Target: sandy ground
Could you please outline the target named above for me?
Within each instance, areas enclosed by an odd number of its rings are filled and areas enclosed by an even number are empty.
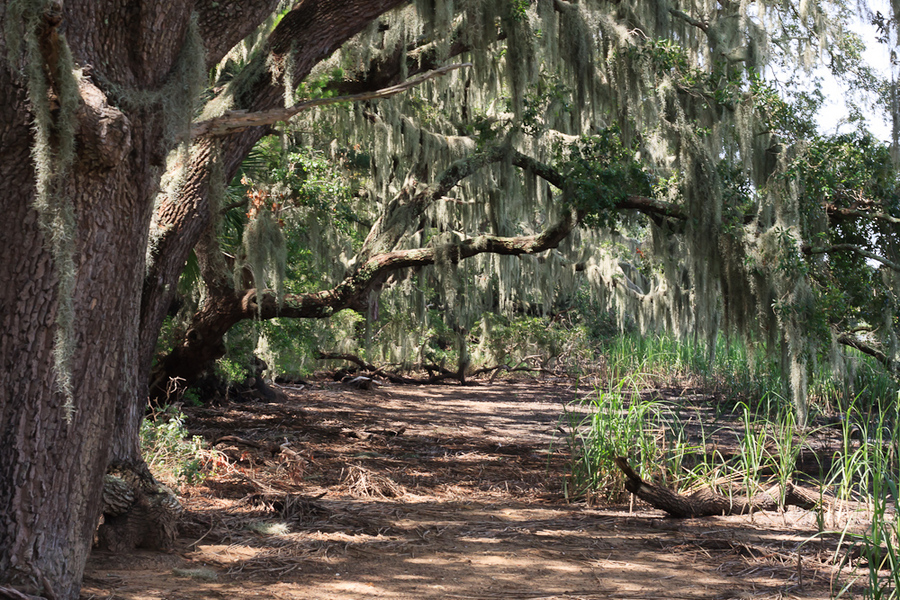
[[[344,600],[364,598],[541,599],[613,598],[643,599],[831,598],[833,571],[834,536],[815,537],[815,515],[798,509],[750,516],[677,520],[641,506],[594,506],[566,502],[560,491],[566,457],[559,433],[559,417],[565,407],[585,393],[567,381],[527,382],[465,386],[387,386],[372,390],[353,390],[339,384],[284,387],[277,401],[236,403],[185,410],[191,431],[214,444],[221,454],[216,473],[198,486],[181,488],[186,514],[177,548],[169,554],[140,551],[120,556],[95,552],[89,563],[82,598],[143,600],[221,598],[266,598]]]

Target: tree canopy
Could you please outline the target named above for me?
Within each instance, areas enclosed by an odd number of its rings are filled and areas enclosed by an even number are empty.
[[[661,329],[707,341],[712,354],[718,334],[737,335],[749,344],[766,344],[790,376],[788,389],[802,419],[805,414],[807,374],[816,362],[827,361],[840,373],[848,370],[841,344],[867,352],[896,373],[895,171],[889,147],[871,137],[860,120],[854,132],[826,137],[816,132],[815,115],[825,96],[811,69],[823,61],[862,98],[890,94],[889,83],[861,61],[861,38],[849,30],[852,8],[842,3],[807,3],[797,8],[765,3],[697,2],[688,4],[528,2],[418,3],[384,15],[314,68],[298,87],[288,67],[267,67],[285,88],[281,95],[293,122],[268,129],[277,139],[258,149],[257,162],[267,151],[271,167],[246,162],[243,194],[252,203],[247,220],[231,233],[232,242],[211,235],[196,250],[210,305],[219,294],[244,303],[213,331],[206,329],[223,313],[198,310],[184,326],[188,332],[206,331],[199,345],[186,338],[170,353],[168,376],[188,376],[196,370],[192,343],[200,364],[222,354],[221,334],[241,319],[332,316],[337,309],[354,308],[370,320],[382,309],[398,314],[417,306],[414,320],[383,336],[386,360],[409,361],[422,352],[420,336],[429,305],[442,307],[441,325],[456,333],[461,364],[468,359],[464,339],[485,312],[510,313],[527,306],[545,314],[561,309],[583,280],[600,303],[647,332]],[[259,78],[252,64],[268,51],[269,23],[221,62],[203,118],[213,143],[226,144],[234,128],[273,119],[274,113],[221,112]],[[305,287],[280,290],[286,238],[308,257]],[[375,100],[371,92],[456,60],[466,64],[402,94]],[[324,159],[340,174],[327,185],[307,167]],[[222,241],[239,260],[226,266],[220,259]],[[359,94],[355,100],[322,107],[348,93]],[[228,181],[238,170],[234,160],[221,174]],[[888,32],[883,15],[867,17]],[[250,274],[230,279],[225,270]]]

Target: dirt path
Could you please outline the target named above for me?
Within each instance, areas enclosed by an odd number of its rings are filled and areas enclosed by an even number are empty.
[[[559,491],[565,456],[555,442],[559,414],[577,393],[567,382],[472,386],[388,387],[363,392],[336,385],[287,390],[279,400],[186,410],[192,432],[216,444],[227,460],[202,486],[183,489],[187,518],[177,549],[172,553],[94,554],[86,576],[83,598],[149,599],[260,598],[343,600],[363,598],[545,599],[606,598],[638,599],[829,598],[831,539],[807,541],[814,532],[813,514],[801,511],[696,520],[672,520],[657,512],[624,506],[599,509],[565,502]]]

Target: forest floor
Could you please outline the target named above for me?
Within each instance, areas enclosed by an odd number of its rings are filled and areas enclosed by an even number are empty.
[[[470,386],[388,386],[358,391],[336,383],[281,387],[277,399],[184,409],[191,433],[203,437],[221,453],[215,473],[200,484],[179,489],[186,516],[176,547],[170,554],[145,551],[126,554],[93,553],[85,577],[82,599],[153,600],[224,598],[264,598],[340,600],[374,598],[516,600],[596,598],[638,599],[828,598],[846,582],[833,568],[836,535],[817,535],[815,513],[798,509],[742,516],[676,519],[637,503],[613,506],[566,502],[561,490],[567,456],[559,425],[560,414],[587,392],[568,380],[483,383]],[[701,400],[682,390],[667,390],[670,400],[701,412]]]

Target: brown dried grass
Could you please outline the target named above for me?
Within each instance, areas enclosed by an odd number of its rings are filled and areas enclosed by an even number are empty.
[[[351,496],[358,498],[399,498],[405,496],[408,492],[404,487],[385,476],[358,465],[351,465],[342,481]]]

